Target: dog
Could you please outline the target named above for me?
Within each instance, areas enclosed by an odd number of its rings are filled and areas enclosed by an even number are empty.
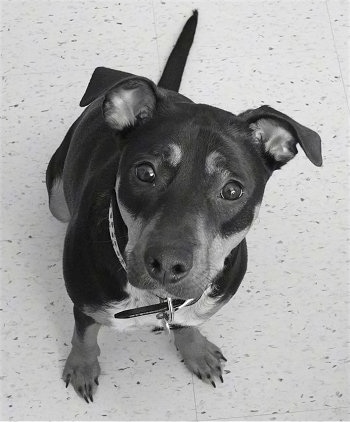
[[[274,171],[279,169],[296,155],[298,143],[312,164],[322,166],[321,141],[317,133],[269,106],[262,106],[236,115],[208,105],[195,103],[178,92],[185,64],[193,41],[199,13],[195,10],[184,27],[171,53],[158,85],[146,78],[103,67],[95,69],[80,105],[86,108],[70,129],[49,163],[46,176],[50,210],[57,219],[68,223],[64,246],[63,270],[67,291],[74,305],[73,310],[75,322],[71,351],[64,366],[63,377],[67,387],[70,382],[76,391],[87,403],[92,402],[100,374],[98,332],[102,324],[122,330],[142,326],[170,330],[176,346],[189,370],[215,387],[218,378],[223,382],[222,369],[225,358],[221,350],[202,335],[198,327],[231,299],[239,287],[247,268],[246,236],[259,211],[266,183]]]

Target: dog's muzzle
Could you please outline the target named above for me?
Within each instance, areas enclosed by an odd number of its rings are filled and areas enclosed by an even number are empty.
[[[183,255],[180,257],[176,255],[164,254],[160,255],[159,251],[150,249],[149,256],[145,257],[148,261],[147,270],[154,278],[163,280],[169,278],[173,283],[183,278],[188,273],[192,266],[192,261]],[[156,304],[127,310],[116,313],[114,317],[118,319],[126,319],[145,315],[156,314],[157,319],[161,319],[165,328],[169,331],[174,320],[174,315],[176,311],[187,306],[193,305],[199,299],[190,299],[186,300],[180,299],[173,299],[169,297],[165,299],[159,298],[160,303]],[[109,232],[114,251],[124,271],[127,271],[126,263],[120,250],[117,237],[115,231],[114,217],[116,205],[116,195],[114,190],[110,203],[109,210]]]

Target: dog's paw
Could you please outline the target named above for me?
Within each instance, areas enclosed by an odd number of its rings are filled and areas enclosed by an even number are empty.
[[[89,404],[89,400],[93,403],[93,396],[99,383],[98,378],[100,374],[100,366],[97,357],[93,359],[87,360],[78,352],[72,349],[67,359],[62,376],[63,381],[66,383],[66,389],[70,383],[74,388],[78,395],[84,399]]]
[[[222,371],[223,365],[223,361],[227,361],[218,347],[209,341],[200,333],[198,329],[191,327],[180,329],[175,331],[175,345],[180,352],[187,368],[197,376],[197,377],[205,382],[210,382],[213,387],[216,387],[214,379],[217,378],[223,383]]]

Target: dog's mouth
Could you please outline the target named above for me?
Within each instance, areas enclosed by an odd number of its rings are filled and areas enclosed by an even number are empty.
[[[158,298],[160,301],[164,301],[168,299],[168,298],[173,299],[187,300],[192,299],[196,299],[193,297],[188,297],[188,295],[185,297],[184,295],[180,295],[168,292],[167,290],[160,288],[157,289],[149,291]]]
[[[190,278],[180,283],[169,284],[163,285],[158,281],[141,271],[137,271],[136,266],[130,265],[128,268],[128,281],[132,286],[142,290],[146,290],[153,295],[154,295],[157,300],[166,300],[166,298],[187,300],[199,298],[207,288],[211,282],[211,280],[206,283],[206,285],[200,285],[196,283]]]

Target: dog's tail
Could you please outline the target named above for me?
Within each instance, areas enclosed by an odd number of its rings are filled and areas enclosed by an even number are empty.
[[[192,45],[197,25],[198,17],[198,11],[194,9],[192,16],[188,19],[168,59],[161,77],[157,86],[178,92],[186,62],[190,49]]]

